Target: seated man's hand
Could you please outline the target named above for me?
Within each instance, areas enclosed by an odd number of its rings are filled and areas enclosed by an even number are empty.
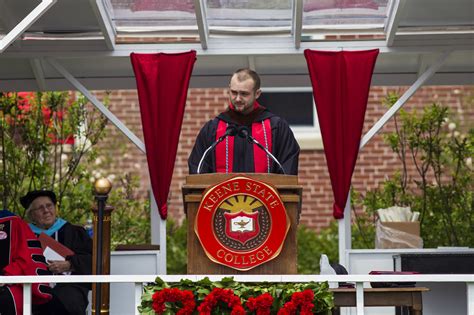
[[[68,272],[71,271],[71,263],[68,261],[48,260],[48,269],[54,274],[60,274],[64,272]]]

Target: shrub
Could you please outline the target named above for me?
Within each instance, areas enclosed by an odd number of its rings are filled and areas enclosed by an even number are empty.
[[[395,118],[396,131],[385,136],[385,140],[397,155],[400,161],[401,167],[392,177],[387,180],[377,189],[368,192],[357,201],[365,207],[369,215],[373,215],[375,210],[395,205],[404,206],[410,206],[412,210],[420,213],[421,234],[425,247],[450,246],[474,246],[474,234],[465,232],[474,230],[474,188],[472,158],[474,154],[474,129],[471,122],[461,119],[456,119],[446,107],[434,103],[425,107],[421,113],[416,110],[409,112],[402,109]],[[393,105],[399,97],[394,94],[389,94],[384,102],[389,106]],[[416,171],[414,176],[410,178],[409,165],[413,165]],[[472,98],[468,99],[468,107],[473,105]]]

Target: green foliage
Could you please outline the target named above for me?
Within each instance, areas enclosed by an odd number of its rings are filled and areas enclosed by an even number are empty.
[[[304,226],[300,226],[297,231],[297,236],[298,274],[319,274],[319,261],[321,254],[326,254],[331,262],[336,262],[338,257],[338,245],[337,224],[332,224],[328,229],[323,229],[318,233],[316,233],[312,230]]]
[[[320,257],[323,253],[327,255],[331,263],[336,263],[338,260],[338,226],[336,221],[333,221],[330,226],[317,232],[302,225],[298,227],[297,234],[298,274],[320,274],[319,261]],[[352,225],[352,248],[374,248],[374,237],[375,231],[372,223],[365,217],[359,217],[358,225]]]
[[[135,192],[138,188],[139,184],[138,178],[133,178],[130,174],[126,174],[115,180],[114,188],[110,195],[108,203],[114,207],[114,211],[112,214],[112,235],[111,244],[113,248],[120,244],[145,244],[150,242],[151,236],[150,215],[149,202],[141,200],[135,196]]]
[[[255,297],[268,292],[274,299],[271,312],[274,315],[285,303],[289,301],[293,293],[311,289],[314,293],[314,314],[330,314],[330,310],[334,307],[333,295],[329,290],[328,282],[320,283],[311,282],[305,283],[271,283],[267,282],[255,283],[242,283],[235,281],[232,277],[228,278],[224,278],[220,281],[211,281],[207,277],[199,281],[194,282],[186,279],[170,284],[166,283],[158,277],[154,283],[145,286],[141,304],[138,309],[141,314],[154,314],[152,307],[152,294],[165,288],[178,288],[181,290],[191,290],[194,294],[198,306],[214,288],[219,288],[232,289],[235,295],[239,296],[244,305],[250,297]],[[212,314],[225,314],[223,309],[216,309]]]
[[[167,222],[167,274],[187,274],[187,224],[185,220],[180,226],[174,221],[168,217]]]
[[[73,222],[84,222],[86,217],[90,212],[92,200],[92,185],[89,179],[90,173],[85,165],[96,153],[94,147],[103,137],[106,120],[95,111],[86,109],[87,100],[81,95],[76,96],[68,92],[24,93],[0,93],[1,152],[2,156],[0,172],[1,188],[3,207],[23,216],[25,211],[19,203],[19,197],[23,195],[28,191],[36,189],[50,189],[56,192],[61,216]]]
[[[47,189],[54,190],[58,197],[58,215],[75,224],[84,224],[92,215],[91,210],[94,205],[93,184],[96,179],[105,175],[104,171],[110,163],[112,157],[101,153],[96,146],[105,135],[106,119],[97,111],[87,107],[87,101],[82,95],[65,92],[25,93],[0,93],[0,138],[1,142],[0,179],[3,206],[23,217],[25,211],[19,203],[19,197],[34,189]],[[138,180],[129,174],[118,176],[110,174],[110,178],[114,177],[113,188],[109,196],[108,204],[113,205],[115,209],[112,215],[112,248],[119,244],[127,244],[148,243],[150,239],[150,231],[148,202],[139,200],[135,193],[138,187]],[[107,96],[103,102],[107,103]]]
[[[380,188],[367,192],[359,201],[367,210],[369,214],[373,214],[375,210],[395,205],[410,206],[412,210],[420,212],[421,232],[425,247],[450,246],[474,246],[474,234],[465,232],[474,230],[474,188],[472,159],[474,155],[474,129],[471,122],[462,120],[457,122],[446,107],[435,103],[425,107],[421,113],[415,110],[409,112],[402,110],[395,119],[396,131],[385,136],[385,140],[397,155],[401,163],[401,167],[392,178],[386,180]],[[399,97],[394,94],[389,94],[384,102],[389,106],[393,105]],[[409,178],[408,168],[409,164],[413,164],[416,170],[415,178]],[[467,105],[472,106],[472,98]]]

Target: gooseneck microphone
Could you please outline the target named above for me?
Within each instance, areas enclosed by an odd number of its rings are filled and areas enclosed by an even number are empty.
[[[248,140],[250,143],[254,143],[255,144],[260,148],[279,166],[283,173],[283,174],[287,175],[284,169],[280,163],[272,153],[268,151],[268,149],[259,142],[253,137],[250,135],[250,131],[248,127],[246,126],[242,126],[238,128],[237,134],[241,137]]]
[[[200,174],[202,164],[208,153],[209,152],[214,148],[228,136],[235,136],[238,132],[237,127],[233,125],[229,125],[226,130],[226,132],[209,146],[204,152],[199,162],[197,170],[197,174]]]

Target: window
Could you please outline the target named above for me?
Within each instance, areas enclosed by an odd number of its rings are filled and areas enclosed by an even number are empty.
[[[290,125],[301,148],[302,149],[322,149],[322,140],[319,127],[315,105],[313,99],[312,88],[262,88],[262,94],[258,100],[260,104],[264,106],[277,115],[285,119]]]

